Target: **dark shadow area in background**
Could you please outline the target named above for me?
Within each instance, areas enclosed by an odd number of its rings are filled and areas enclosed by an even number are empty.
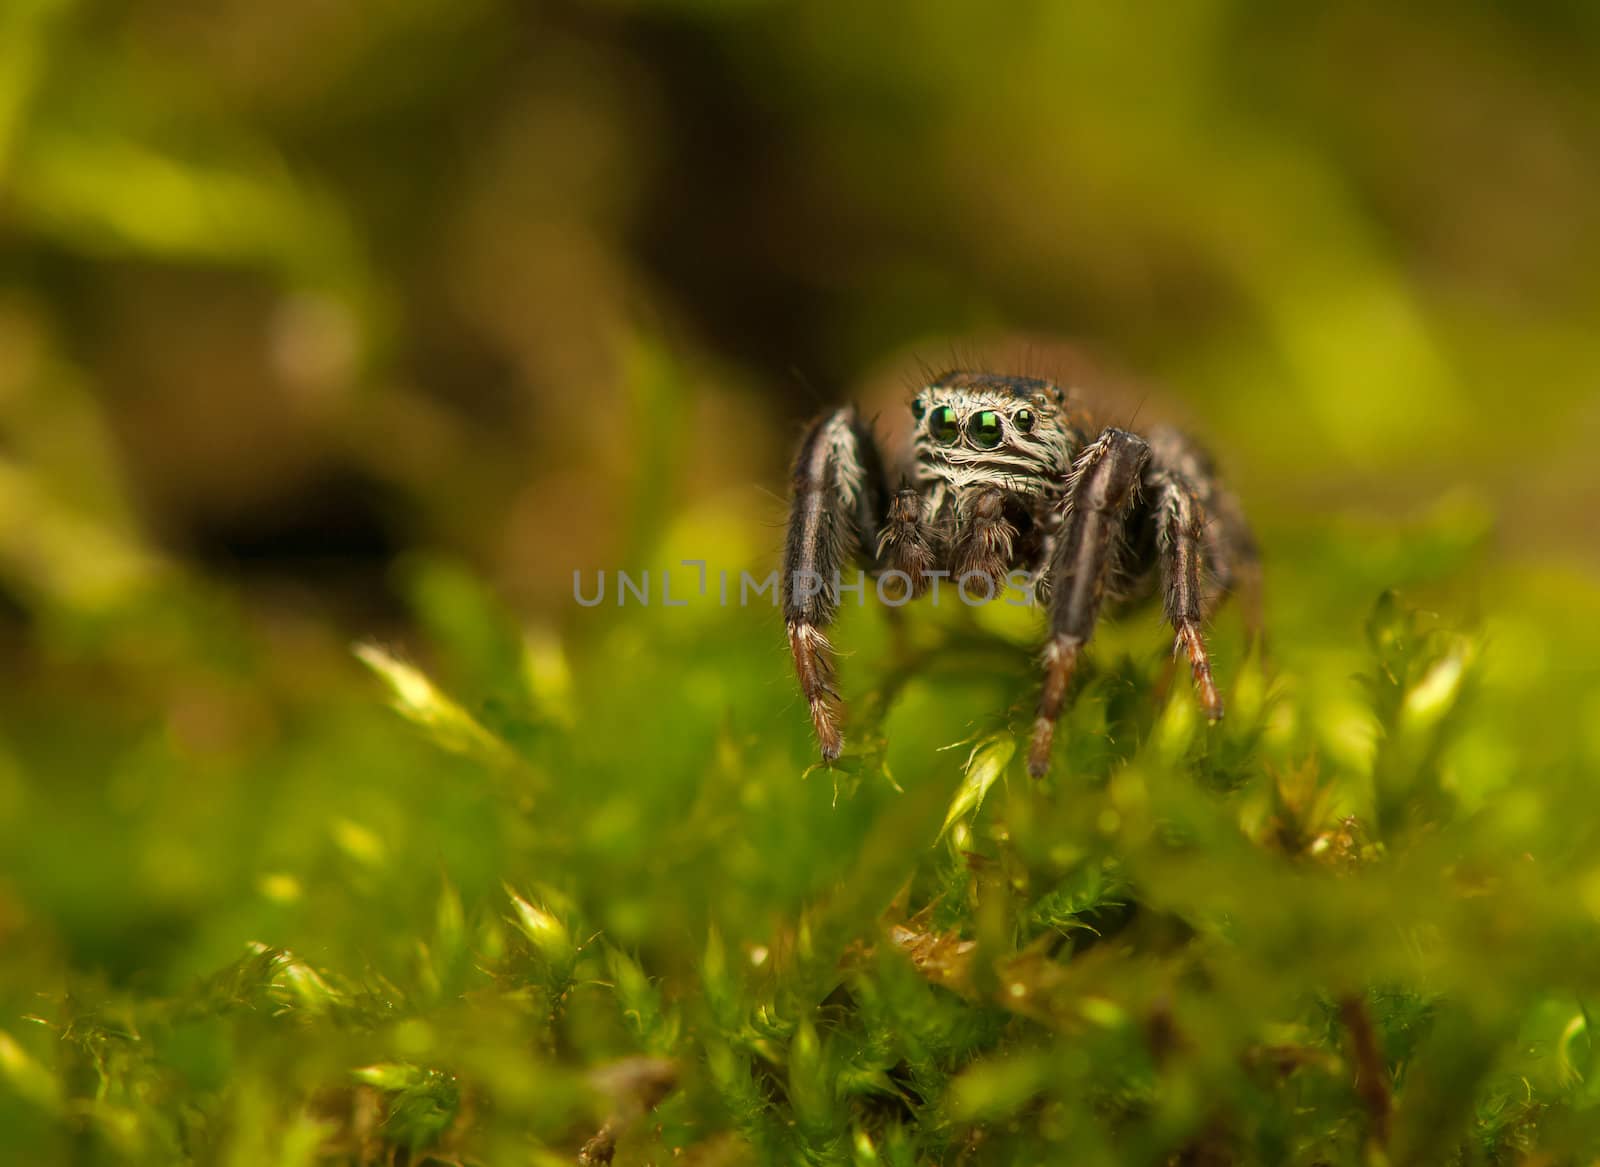
[[[829,367],[824,339],[826,317],[837,294],[773,262],[771,233],[775,210],[782,207],[794,216],[796,234],[812,233],[830,217],[782,181],[792,130],[740,81],[720,35],[705,25],[659,17],[639,19],[625,28],[624,45],[647,69],[662,101],[657,112],[669,136],[653,188],[628,237],[638,260],[660,286],[668,289],[690,325],[712,349],[758,372],[767,386],[794,386],[793,369],[826,384],[830,398],[859,371]],[[775,395],[774,405],[797,420],[817,406],[806,394]]]
[[[217,516],[196,518],[182,534],[177,550],[225,578],[276,591],[297,590],[313,594],[319,607],[327,605],[335,616],[357,624],[368,619],[379,625],[403,620],[405,608],[390,570],[396,557],[405,549],[403,502],[381,484],[353,468],[333,466],[298,482],[268,505]]]

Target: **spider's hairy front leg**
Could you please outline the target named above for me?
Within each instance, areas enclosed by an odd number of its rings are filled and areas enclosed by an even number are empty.
[[[1066,508],[1051,561],[1050,637],[1044,654],[1045,674],[1028,760],[1028,772],[1037,779],[1047,771],[1054,732],[1082,648],[1091,638],[1105,594],[1115,572],[1128,517],[1137,498],[1143,469],[1150,454],[1145,440],[1120,429],[1108,428],[1080,454],[1073,466],[1071,483],[1064,504]]]
[[[1176,633],[1174,652],[1187,654],[1199,700],[1211,722],[1223,717],[1223,704],[1215,685],[1201,626],[1207,607],[1202,575],[1207,523],[1204,510],[1193,486],[1177,472],[1158,470],[1148,476],[1146,485],[1153,495],[1157,542],[1160,558],[1165,616]]]
[[[850,406],[826,416],[812,426],[801,443],[793,467],[791,508],[786,537],[782,584],[788,638],[801,691],[807,701],[822,757],[830,762],[839,756],[843,744],[831,649],[824,633],[838,611],[840,574],[848,564],[871,563],[886,496],[881,456],[870,432]]]
[[[1018,530],[1004,512],[1005,495],[997,489],[985,492],[969,503],[955,550],[953,574],[958,583],[972,575],[991,580],[991,597],[1004,589],[1007,573],[1012,565]]]

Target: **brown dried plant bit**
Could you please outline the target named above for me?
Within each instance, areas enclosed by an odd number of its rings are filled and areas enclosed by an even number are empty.
[[[661,1057],[636,1056],[609,1063],[590,1072],[587,1081],[597,1092],[612,1099],[620,1111],[632,1110],[636,1114],[655,1107],[678,1083],[681,1069],[675,1060]]]
[[[1173,1001],[1169,995],[1161,994],[1151,1004],[1150,1009],[1144,1020],[1144,1037],[1154,1065],[1161,1066],[1172,1055],[1182,1050],[1186,1043],[1182,1031],[1177,1022]]]
[[[1311,825],[1308,820],[1315,791],[1316,764],[1308,759],[1299,765],[1273,772],[1271,786],[1274,808],[1269,824],[1268,839],[1290,855],[1302,855],[1312,842]]]
[[[964,993],[971,991],[971,960],[978,946],[976,941],[963,939],[955,931],[941,932],[920,931],[904,925],[896,925],[890,928],[890,938],[910,959],[913,965],[929,980]]]
[[[1237,503],[1218,481],[1209,457],[1174,428],[1154,427],[1141,434],[1096,422],[1084,405],[1048,379],[954,370],[931,378],[910,404],[912,465],[907,481],[891,481],[880,440],[852,406],[837,410],[812,424],[795,453],[782,579],[784,613],[793,662],[824,762],[836,761],[843,749],[843,709],[827,633],[842,601],[842,581],[857,570],[879,572],[890,600],[931,591],[941,602],[970,604],[998,599],[1012,581],[1024,581],[1049,609],[1042,684],[1028,758],[1029,773],[1039,778],[1049,767],[1054,728],[1103,609],[1149,593],[1160,594],[1177,655],[1188,662],[1199,707],[1212,722],[1224,713],[1202,629],[1221,598],[1238,588],[1250,592],[1259,572],[1255,543]]]
[[[1369,1140],[1380,1149],[1388,1144],[1392,1104],[1387,1070],[1383,1060],[1377,1036],[1364,1000],[1358,995],[1350,994],[1341,998],[1339,1004],[1340,1017],[1349,1034],[1355,1073],[1355,1088],[1369,1116]]]
[[[614,1110],[594,1136],[587,1141],[577,1157],[581,1164],[608,1164],[612,1162],[617,1139],[628,1126],[657,1105],[676,1087],[680,1076],[679,1063],[667,1058],[640,1056],[623,1059],[597,1068],[587,1076],[590,1087],[611,1101]]]
[[[1308,853],[1314,858],[1331,866],[1346,869],[1353,869],[1370,859],[1372,850],[1363,825],[1355,816],[1345,816],[1332,828],[1317,835],[1308,848]]]
[[[1259,1044],[1248,1047],[1242,1055],[1242,1061],[1247,1070],[1263,1071],[1272,1077],[1282,1080],[1301,1068],[1317,1068],[1326,1073],[1337,1073],[1343,1068],[1341,1059],[1327,1051],[1313,1046],[1280,1042]]]

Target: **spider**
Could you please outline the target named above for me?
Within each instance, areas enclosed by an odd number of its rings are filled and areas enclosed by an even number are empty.
[[[994,598],[1014,572],[1025,571],[1048,614],[1042,689],[1032,730],[1027,770],[1037,779],[1048,769],[1055,727],[1081,654],[1090,640],[1102,607],[1143,598],[1159,580],[1166,618],[1175,632],[1174,654],[1187,656],[1199,702],[1210,721],[1222,718],[1222,707],[1201,626],[1223,596],[1244,586],[1253,601],[1260,567],[1255,543],[1235,498],[1219,484],[1210,458],[1180,431],[1162,425],[1141,434],[1095,423],[1089,409],[1049,379],[954,370],[933,378],[909,404],[915,427],[911,473],[892,491],[879,445],[853,405],[839,409],[810,425],[795,456],[782,581],[788,640],[824,762],[834,761],[842,752],[841,709],[827,632],[839,605],[840,573],[857,565],[885,579],[893,572],[914,597],[942,578],[962,587],[962,598]]]

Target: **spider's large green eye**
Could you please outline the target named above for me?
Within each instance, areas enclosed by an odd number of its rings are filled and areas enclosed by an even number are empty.
[[[954,409],[948,406],[940,406],[929,415],[928,424],[928,431],[939,443],[948,445],[954,443],[959,435],[959,427]]]
[[[1024,408],[1017,411],[1012,417],[1013,423],[1020,432],[1026,433],[1032,430],[1035,420],[1035,413],[1030,409]]]
[[[968,433],[974,444],[985,449],[993,448],[1001,442],[1002,430],[1000,416],[996,411],[983,410],[973,415],[968,424]]]

